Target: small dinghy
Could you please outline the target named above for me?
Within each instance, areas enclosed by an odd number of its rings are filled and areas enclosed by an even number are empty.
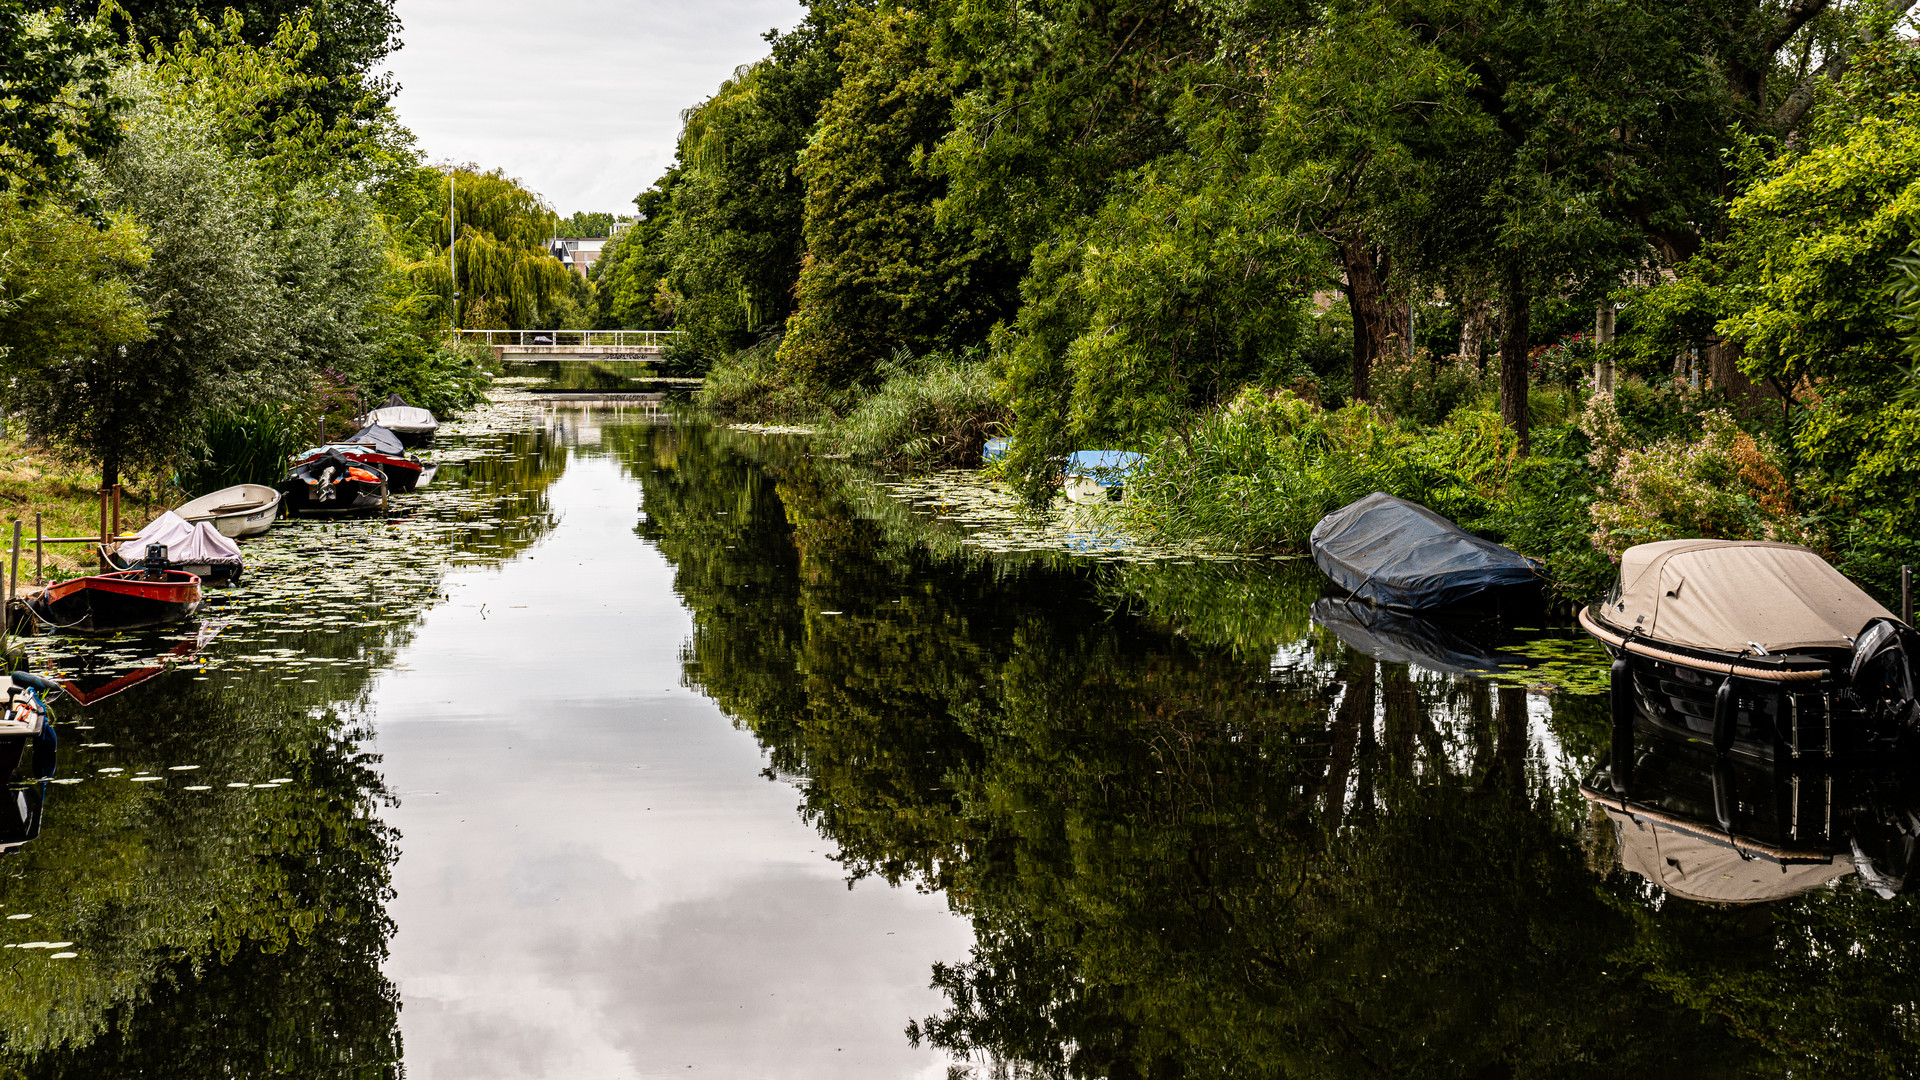
[[[1581,610],[1578,621],[1614,656],[1612,689],[1616,728],[1638,713],[1658,727],[1712,744],[1717,753],[1736,751],[1765,758],[1865,754],[1920,748],[1920,711],[1912,665],[1920,650],[1920,636],[1808,548],[1760,541],[1673,540],[1636,546],[1623,553],[1619,580],[1606,600]]]
[[[188,572],[151,567],[137,571],[121,571],[73,579],[51,585],[25,599],[26,605],[40,630],[59,632],[110,633],[151,628],[178,622],[194,615],[202,604],[201,578]]]
[[[169,568],[183,570],[211,583],[233,584],[239,581],[243,568],[242,553],[235,543],[216,529],[211,522],[189,523],[171,510],[145,526],[133,539],[112,550],[102,549],[105,556],[114,567],[121,570],[144,570],[144,558],[154,545],[161,545],[166,552]]]
[[[264,534],[270,529],[278,514],[283,498],[282,492],[268,486],[257,484],[242,484],[222,489],[199,497],[176,508],[173,512],[188,522],[209,522],[224,536],[233,539]]]
[[[1407,611],[1426,611],[1470,603],[1539,600],[1539,564],[1509,548],[1473,535],[1424,506],[1377,492],[1325,516],[1310,533],[1310,549],[1316,565],[1341,588],[1363,601]]]
[[[1069,456],[1063,479],[1064,492],[1069,501],[1121,500],[1124,496],[1125,484],[1144,460],[1144,455],[1130,451],[1103,450],[1075,452]]]
[[[294,464],[282,486],[289,512],[304,514],[348,514],[374,512],[384,507],[388,492],[386,475],[376,467],[350,460],[336,447],[331,446]]]
[[[378,424],[368,424],[336,447],[348,458],[378,467],[387,477],[390,493],[410,493],[429,484],[437,467],[406,455],[404,445],[394,432]]]
[[[395,434],[404,446],[411,448],[424,448],[431,447],[439,425],[436,418],[429,410],[414,406],[396,393],[391,395],[380,407],[372,410],[357,421],[363,425],[380,425]]]
[[[46,698],[58,687],[49,680],[26,672],[16,672],[0,676],[0,691],[4,691],[5,699],[0,705],[0,785],[47,778],[53,774],[57,742],[53,712]],[[0,826],[0,842],[4,842],[5,827]],[[0,791],[0,799],[14,793]]]

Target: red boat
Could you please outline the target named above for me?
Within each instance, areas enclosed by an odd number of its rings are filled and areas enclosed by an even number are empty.
[[[195,615],[202,603],[201,579],[194,574],[176,570],[153,571],[133,570],[79,578],[57,583],[26,599],[27,606],[41,630],[107,633],[150,628],[180,621]]]

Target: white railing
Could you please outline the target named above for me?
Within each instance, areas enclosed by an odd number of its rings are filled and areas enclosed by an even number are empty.
[[[684,332],[677,331],[629,330],[595,330],[573,331],[541,330],[455,330],[456,339],[465,342],[470,341],[492,346],[523,347],[576,347],[622,349],[664,349]]]

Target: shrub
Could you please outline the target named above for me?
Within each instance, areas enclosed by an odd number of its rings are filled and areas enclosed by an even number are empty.
[[[837,451],[856,458],[897,467],[961,466],[978,464],[983,441],[1004,428],[1011,415],[977,362],[945,359],[914,363],[897,354],[894,361],[883,368],[888,377],[878,390],[831,427],[829,438]]]
[[[1402,425],[1423,428],[1438,425],[1459,408],[1479,396],[1482,390],[1481,377],[1471,362],[1457,355],[1437,361],[1422,351],[1411,354],[1393,354],[1376,361],[1371,377],[1377,399]]]
[[[1595,546],[1615,560],[1627,547],[1652,541],[1696,537],[1773,540],[1819,546],[1816,530],[1798,511],[1793,488],[1772,445],[1740,429],[1728,412],[1716,410],[1702,414],[1703,430],[1698,435],[1669,437],[1642,449],[1621,448],[1622,426],[1605,418],[1611,407],[1598,396],[1593,405],[1594,465],[1611,471],[1600,500],[1591,507]]]
[[[311,445],[315,435],[314,413],[310,408],[271,402],[262,402],[225,408],[211,414],[202,430],[200,444],[192,460],[182,468],[178,483],[188,494],[199,494],[242,483],[276,484],[284,477],[289,456]]]
[[[813,420],[823,412],[823,403],[805,391],[775,361],[781,339],[775,334],[760,343],[717,359],[706,373],[702,387],[695,395],[695,402],[718,416],[732,419],[763,422]]]

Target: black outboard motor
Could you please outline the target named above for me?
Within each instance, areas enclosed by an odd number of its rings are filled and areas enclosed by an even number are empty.
[[[164,580],[170,567],[167,544],[152,543],[147,545],[143,562],[144,571],[142,575],[142,580],[153,581]]]
[[[1920,655],[1920,634],[1893,619],[1879,618],[1870,621],[1856,637],[1849,672],[1849,693],[1858,708],[1869,738],[1905,743],[1920,734],[1920,704],[1913,664]]]

